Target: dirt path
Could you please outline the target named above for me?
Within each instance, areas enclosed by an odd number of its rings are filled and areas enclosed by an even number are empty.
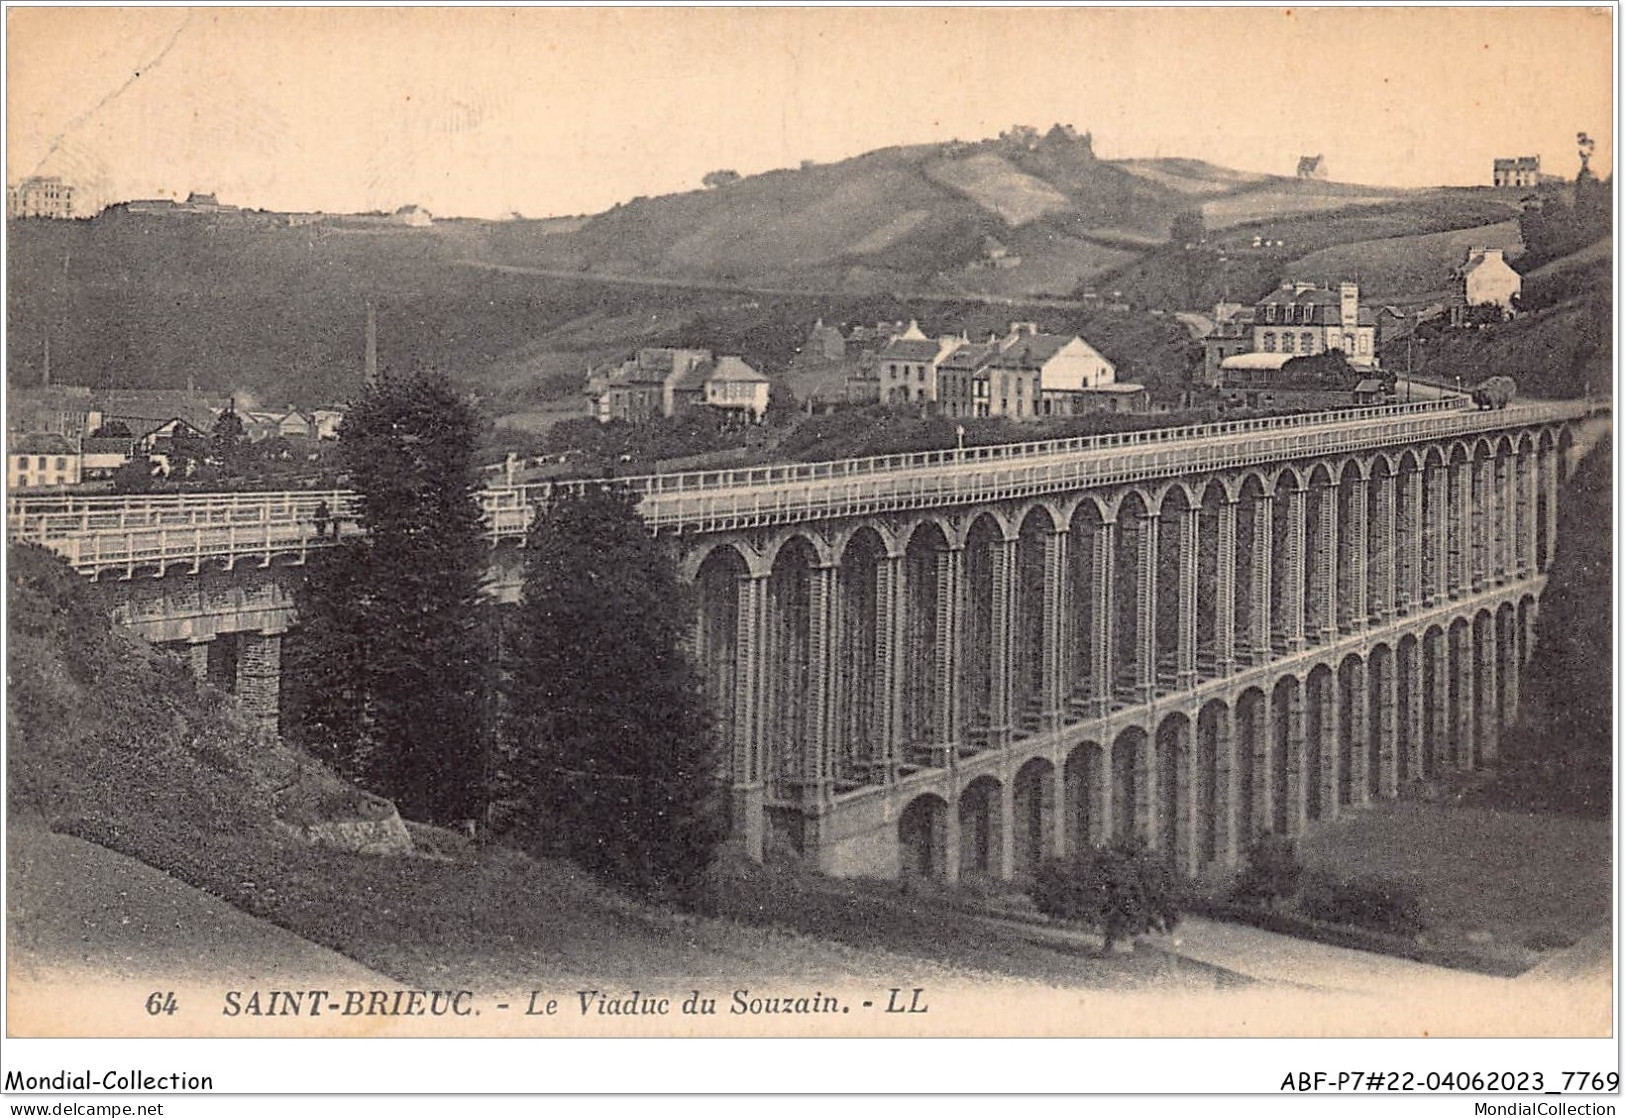
[[[98,976],[111,981],[160,978],[179,981],[201,978],[222,986],[285,984],[317,977],[362,985],[389,985],[389,980],[352,960],[249,915],[158,870],[107,849],[69,836],[13,826],[7,835],[8,978],[67,972]]]

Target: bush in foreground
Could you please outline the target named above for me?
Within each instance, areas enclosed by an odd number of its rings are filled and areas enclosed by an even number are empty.
[[[1243,903],[1273,905],[1278,901],[1292,897],[1298,890],[1304,867],[1297,857],[1293,841],[1286,836],[1265,833],[1248,848],[1246,865],[1236,880],[1235,898]]]
[[[1037,910],[1053,918],[1092,926],[1102,933],[1108,951],[1116,942],[1152,932],[1167,932],[1177,926],[1180,917],[1179,888],[1169,863],[1137,838],[1121,838],[1108,845],[1070,859],[1053,859],[1040,867],[1030,893]]]
[[[1409,937],[1419,934],[1425,926],[1416,889],[1407,883],[1376,877],[1358,877],[1344,880],[1323,872],[1310,873],[1299,896],[1298,905],[1304,915],[1321,922],[1348,925],[1390,934]]]

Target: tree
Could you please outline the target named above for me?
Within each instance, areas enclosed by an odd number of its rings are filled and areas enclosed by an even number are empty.
[[[1199,207],[1178,212],[1173,219],[1170,234],[1170,240],[1175,247],[1187,248],[1199,245],[1206,237],[1205,219]]]
[[[1283,364],[1279,380],[1284,385],[1342,390],[1352,389],[1363,377],[1362,373],[1351,364],[1341,350],[1327,350],[1319,353],[1291,358]]]
[[[597,875],[645,893],[690,898],[725,831],[717,745],[699,677],[682,646],[692,627],[689,600],[678,581],[673,558],[653,537],[636,511],[637,497],[622,488],[591,484],[554,494],[527,541],[523,599],[513,662],[504,780],[515,801],[517,819],[542,847],[567,855]]]
[[[788,426],[799,414],[799,405],[793,392],[789,386],[775,381],[770,388],[768,404],[763,419],[770,426]]]
[[[738,172],[730,169],[719,169],[706,174],[702,180],[702,184],[708,189],[715,189],[739,181],[741,177]]]
[[[192,476],[199,465],[206,461],[209,451],[209,445],[205,438],[191,429],[177,425],[170,435],[155,441],[153,451],[167,460],[167,476],[174,479],[184,479]]]
[[[126,494],[137,494],[150,492],[155,488],[154,468],[152,462],[144,455],[138,455],[118,467],[111,476],[112,488],[115,493]]]
[[[1030,894],[1039,911],[1055,918],[1093,926],[1102,933],[1108,951],[1119,941],[1150,932],[1170,932],[1179,922],[1179,891],[1172,871],[1165,859],[1147,848],[1139,838],[1119,838],[1109,845],[1068,860],[1051,860],[1040,867]]]
[[[340,430],[339,450],[356,492],[356,523],[364,531],[317,559],[306,583],[300,609],[306,636],[295,669],[305,698],[298,725],[308,744],[398,803],[403,816],[442,823],[458,823],[477,816],[484,800],[486,664],[490,656],[480,589],[488,561],[471,459],[480,420],[441,377],[422,373],[407,377],[385,375],[353,404]]]
[[[244,451],[247,444],[246,430],[240,416],[229,407],[216,420],[210,433],[210,457],[213,462],[229,473],[239,472],[243,465]]]

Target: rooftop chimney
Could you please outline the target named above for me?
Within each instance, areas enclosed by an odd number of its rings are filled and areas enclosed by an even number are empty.
[[[1346,331],[1352,331],[1358,324],[1359,289],[1356,283],[1345,281],[1339,285],[1340,303],[1340,318],[1342,328]]]

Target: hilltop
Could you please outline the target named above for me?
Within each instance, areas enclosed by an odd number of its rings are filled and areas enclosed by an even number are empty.
[[[587,272],[841,291],[931,291],[1023,297],[1066,296],[1167,246],[1177,221],[1197,214],[1207,230],[1235,230],[1249,240],[1257,223],[1384,207],[1394,215],[1417,203],[1429,210],[1413,223],[1401,216],[1393,228],[1408,233],[1481,224],[1488,214],[1504,219],[1512,208],[1506,198],[1451,218],[1438,213],[1463,192],[1404,191],[1238,171],[1186,159],[1097,159],[1089,136],[1058,125],[1045,134],[1018,128],[990,141],[893,147],[841,161],[741,178],[710,189],[628,202],[590,219],[569,234],[514,238],[501,247],[510,262]]]

